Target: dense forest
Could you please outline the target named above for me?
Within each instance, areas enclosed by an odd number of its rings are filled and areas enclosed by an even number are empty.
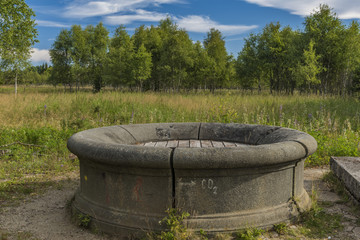
[[[282,26],[279,22],[266,25],[260,32],[250,34],[246,39],[243,47],[236,59],[228,53],[225,47],[225,39],[219,30],[211,29],[203,41],[192,42],[186,30],[179,28],[175,22],[169,18],[163,20],[156,26],[147,27],[143,25],[137,28],[131,37],[124,26],[119,26],[110,38],[108,30],[100,22],[97,26],[89,25],[84,29],[79,25],[73,25],[69,30],[63,29],[56,38],[50,51],[52,66],[45,65],[27,68],[20,75],[24,83],[62,85],[72,91],[92,84],[94,92],[99,92],[105,86],[111,86],[116,89],[124,89],[134,91],[173,91],[206,89],[212,91],[223,88],[240,88],[259,92],[266,90],[271,92],[293,94],[295,90],[304,93],[349,95],[360,91],[360,27],[358,22],[354,21],[347,26],[337,17],[335,12],[326,4],[321,6],[304,19],[304,30],[294,30],[288,26]],[[0,82],[6,83],[13,78],[11,70],[0,73]]]

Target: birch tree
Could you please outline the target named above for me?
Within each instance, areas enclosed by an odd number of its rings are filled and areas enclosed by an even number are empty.
[[[37,42],[36,38],[38,34],[35,28],[36,25],[34,20],[35,14],[31,8],[26,4],[24,0],[0,0],[0,55],[1,67],[6,70],[10,70],[15,72],[15,98],[17,95],[17,77],[20,70],[24,69],[28,64],[28,60],[30,56],[31,47]]]

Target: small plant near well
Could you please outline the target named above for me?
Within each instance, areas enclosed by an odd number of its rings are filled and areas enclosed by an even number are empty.
[[[189,232],[184,224],[184,220],[190,216],[190,214],[186,212],[183,212],[179,209],[173,208],[165,210],[168,215],[163,219],[163,220],[158,223],[162,224],[166,224],[167,229],[166,231],[162,231],[160,234],[148,233],[146,239],[157,240],[182,240],[191,239],[191,233]]]
[[[342,218],[340,214],[330,214],[325,212],[321,207],[317,209],[311,209],[310,211],[306,212],[301,215],[301,219],[303,223],[302,225],[307,229],[304,233],[305,236],[310,237],[318,237],[323,238],[333,234],[343,229],[343,225],[341,223]]]
[[[261,239],[261,236],[264,232],[264,230],[256,228],[249,228],[242,230],[237,233],[237,240],[257,240]]]
[[[200,229],[199,234],[200,239],[203,240],[208,240],[207,233],[202,229]]]
[[[274,224],[273,229],[275,232],[281,235],[286,234],[288,231],[288,227],[286,223],[280,223],[278,224]]]
[[[86,228],[86,229],[90,227],[91,217],[85,214],[81,214],[81,213],[77,215],[78,225],[81,227]]]
[[[324,209],[319,205],[318,200],[318,195],[317,190],[313,187],[310,197],[312,201],[312,206],[310,210],[301,214],[300,218],[302,225],[300,231],[304,236],[309,237],[324,238],[337,232],[343,229],[343,225],[341,223],[342,217],[338,214],[332,214],[326,213]]]

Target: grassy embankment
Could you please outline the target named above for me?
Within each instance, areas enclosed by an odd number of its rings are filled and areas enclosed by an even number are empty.
[[[106,92],[98,94],[93,94],[89,92],[69,93],[63,93],[62,89],[46,88],[32,88],[21,90],[15,100],[12,88],[2,87],[0,91],[0,171],[0,203],[12,199],[20,198],[25,194],[37,193],[45,184],[51,184],[54,178],[67,175],[78,171],[78,161],[71,156],[66,147],[66,141],[74,133],[85,129],[110,125],[135,123],[172,122],[212,122],[260,124],[275,125],[297,129],[311,134],[318,142],[318,151],[306,160],[306,166],[312,166],[328,164],[329,156],[359,156],[360,104],[359,99],[351,98],[308,96],[288,96],[252,95],[234,91],[223,92],[214,95],[205,93],[191,94],[139,93]],[[9,146],[3,146],[17,142],[31,145],[14,144]]]

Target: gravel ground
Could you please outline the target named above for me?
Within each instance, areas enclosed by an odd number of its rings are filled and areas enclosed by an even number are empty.
[[[70,179],[61,181],[60,187],[53,186],[48,189],[44,195],[30,197],[20,204],[16,206],[8,207],[0,207],[0,240],[23,239],[42,239],[46,240],[81,239],[91,240],[110,239],[114,239],[107,236],[92,233],[91,231],[81,229],[71,222],[71,217],[67,206],[74,194],[78,186],[78,178],[76,176]],[[304,175],[305,181],[305,187],[309,193],[313,185],[317,189],[319,196],[318,200],[333,203],[326,207],[326,211],[330,213],[339,213],[343,215],[343,222],[344,228],[343,232],[335,234],[326,239],[360,239],[360,225],[357,224],[358,218],[352,208],[346,204],[339,202],[340,198],[327,187],[321,180],[322,175],[329,170],[326,168],[317,168],[313,169],[305,169]],[[265,239],[282,239],[275,234],[269,234],[272,236]],[[291,228],[297,228],[294,224]]]

